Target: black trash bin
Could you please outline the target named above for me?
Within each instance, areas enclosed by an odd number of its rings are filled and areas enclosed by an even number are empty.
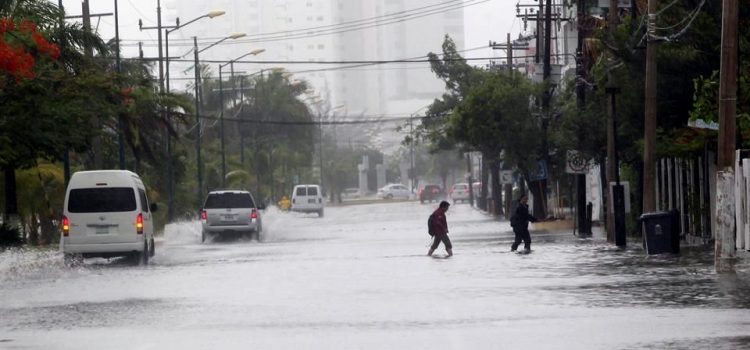
[[[642,214],[639,220],[642,228],[643,241],[647,254],[657,254],[668,253],[679,254],[680,248],[679,215],[679,211],[673,210],[672,211],[648,213]]]

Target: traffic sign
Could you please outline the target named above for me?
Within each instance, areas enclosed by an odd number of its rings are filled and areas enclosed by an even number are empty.
[[[504,171],[500,171],[500,177],[499,175],[500,183],[503,184],[512,184],[513,182],[513,171],[507,170],[502,170]]]
[[[588,171],[588,161],[582,156],[580,152],[573,150],[567,150],[566,167],[566,173],[577,174],[586,174]]]

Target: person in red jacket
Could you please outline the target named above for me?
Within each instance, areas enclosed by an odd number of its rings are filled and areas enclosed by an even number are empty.
[[[442,241],[444,245],[448,256],[452,256],[452,245],[448,235],[448,230],[446,217],[445,213],[446,213],[450,205],[447,201],[442,201],[437,209],[432,214],[434,217],[432,221],[432,230],[434,234],[432,244],[427,255],[431,257],[433,253]]]

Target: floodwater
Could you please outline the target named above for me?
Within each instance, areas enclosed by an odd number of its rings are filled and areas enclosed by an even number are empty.
[[[450,206],[448,221],[455,256],[445,259],[442,246],[434,259],[427,256],[426,219],[435,204],[396,202],[326,208],[325,218],[267,210],[263,216],[265,233],[261,242],[221,238],[201,245],[199,222],[172,224],[157,243],[157,254],[149,266],[131,266],[127,260],[88,259],[83,266],[64,268],[60,252],[40,250],[7,251],[0,254],[0,349],[243,349],[252,348],[359,349],[502,349],[519,347],[538,349],[750,349],[750,267],[746,259],[740,262],[734,275],[714,274],[712,247],[684,247],[682,256],[648,256],[636,245],[620,251],[597,236],[581,240],[568,231],[548,232],[532,231],[532,254],[522,256],[508,251],[513,236],[508,226],[462,204]]]

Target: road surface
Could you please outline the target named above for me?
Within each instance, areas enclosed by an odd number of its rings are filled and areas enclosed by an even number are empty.
[[[533,254],[519,255],[508,251],[513,237],[507,222],[496,221],[464,204],[452,205],[447,215],[455,256],[448,259],[427,257],[426,219],[436,203],[398,202],[326,208],[326,217],[277,212],[273,207],[264,213],[264,241],[222,240],[200,244],[199,222],[171,224],[157,244],[157,254],[150,266],[132,266],[124,260],[93,259],[78,267],[63,267],[61,254],[50,249],[0,252],[0,349],[300,349],[750,349],[750,267],[741,264],[737,275],[719,276],[713,272],[711,248],[683,248],[682,256],[647,256],[636,246],[621,252],[599,238],[578,239],[569,232],[532,232]]]

